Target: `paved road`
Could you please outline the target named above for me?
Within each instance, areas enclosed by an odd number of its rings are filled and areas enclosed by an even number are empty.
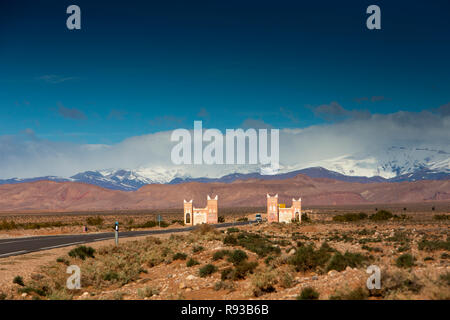
[[[108,232],[104,233],[87,234],[67,235],[45,236],[38,236],[19,238],[0,239],[0,258],[24,254],[32,252],[40,251],[92,242],[114,239],[114,232]],[[120,238],[143,236],[162,234],[183,232],[192,230],[196,227],[186,227],[188,228],[165,229],[138,231],[128,231],[119,233]],[[247,222],[224,223],[213,225],[217,228],[222,228],[246,225],[254,223],[256,221],[245,221]]]

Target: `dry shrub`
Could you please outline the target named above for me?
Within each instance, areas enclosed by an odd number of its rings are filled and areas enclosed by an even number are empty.
[[[188,241],[193,243],[197,243],[200,241],[204,241],[221,240],[221,233],[213,226],[209,224],[200,224],[195,227],[190,233],[190,234]]]
[[[382,283],[381,294],[384,298],[389,299],[396,299],[409,296],[412,294],[418,294],[424,286],[415,275],[405,271],[395,271],[393,272],[386,272],[382,279]]]
[[[254,274],[252,278],[253,290],[253,294],[256,298],[266,293],[274,292],[275,290],[275,285],[277,282],[277,276],[276,272],[274,270],[270,271],[265,271],[259,272]]]
[[[290,272],[286,271],[282,271],[279,277],[279,282],[282,288],[290,288],[294,286],[294,279],[293,275]]]

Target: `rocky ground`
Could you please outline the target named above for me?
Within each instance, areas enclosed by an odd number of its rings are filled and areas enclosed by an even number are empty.
[[[321,299],[450,299],[449,220],[415,220],[406,218],[402,220],[345,222],[309,222],[286,224],[264,224],[234,228],[219,231],[205,226],[184,234],[161,237],[150,237],[122,242],[119,247],[109,244],[95,244],[93,257],[69,256],[67,248],[62,248],[46,262],[42,261],[31,270],[26,271],[16,265],[16,276],[20,276],[24,282],[10,280],[0,288],[0,297],[7,299],[276,299],[316,298]],[[78,265],[81,270],[81,290],[66,290],[67,265]],[[381,268],[381,290],[367,290],[366,283],[368,276],[366,269],[370,264]]]

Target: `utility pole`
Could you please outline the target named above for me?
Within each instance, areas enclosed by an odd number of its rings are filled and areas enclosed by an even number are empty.
[[[116,246],[118,245],[119,237],[119,224],[117,220],[115,223],[115,228],[114,226],[115,232],[115,242]]]

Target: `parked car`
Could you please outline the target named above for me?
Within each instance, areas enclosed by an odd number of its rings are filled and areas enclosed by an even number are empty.
[[[261,215],[262,214],[256,214],[256,220],[255,218],[256,222],[261,223],[263,221]]]

